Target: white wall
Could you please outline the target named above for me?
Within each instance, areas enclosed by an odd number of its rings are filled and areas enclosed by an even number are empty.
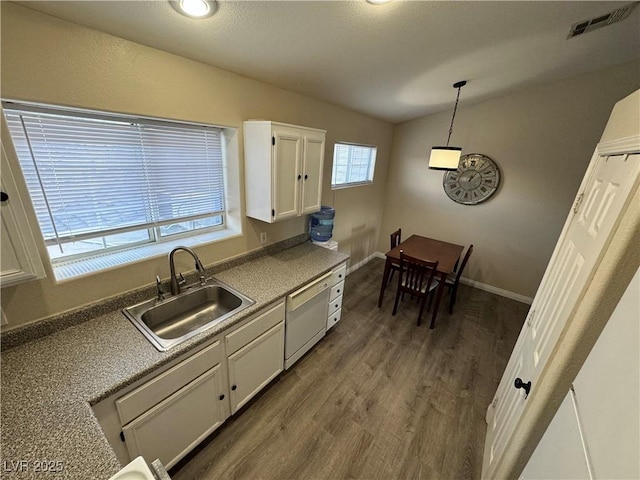
[[[401,226],[404,237],[416,233],[464,245],[475,244],[475,249],[463,277],[527,297],[534,296],[578,187],[615,102],[640,86],[639,63],[627,64],[516,92],[469,106],[459,106],[451,144],[463,147],[463,153],[482,153],[494,159],[501,169],[502,181],[497,193],[487,202],[473,206],[456,204],[447,197],[442,188],[442,172],[427,169],[430,147],[445,143],[451,118],[451,110],[397,125],[395,129],[387,189],[387,201],[378,246],[379,251],[388,251],[389,233]],[[452,88],[452,104],[456,92]]]

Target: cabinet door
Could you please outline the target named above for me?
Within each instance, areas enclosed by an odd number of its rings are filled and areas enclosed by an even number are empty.
[[[147,459],[159,458],[166,469],[170,468],[208,435],[224,422],[228,415],[228,401],[225,395],[226,390],[222,370],[222,365],[218,364],[133,421],[123,428],[127,448],[131,458],[141,455]]]
[[[302,172],[303,178],[302,201],[301,214],[313,213],[320,210],[321,206],[322,183],[324,156],[325,134],[320,132],[306,132],[304,142],[303,167]]]
[[[37,248],[35,240],[27,220],[26,213],[18,192],[4,149],[2,148],[1,178],[0,182],[2,191],[8,195],[7,200],[0,202],[1,231],[0,250],[0,285],[3,287],[12,285],[26,281],[45,277],[44,269]]]
[[[297,216],[299,211],[300,186],[302,177],[300,169],[302,155],[303,141],[300,131],[295,129],[279,126],[274,126],[273,135],[275,142],[273,146],[272,178],[273,184],[272,192],[273,198],[273,207],[275,211],[274,221]]]
[[[239,409],[283,370],[284,362],[284,322],[281,322],[233,354],[228,359],[231,413],[235,413]]]

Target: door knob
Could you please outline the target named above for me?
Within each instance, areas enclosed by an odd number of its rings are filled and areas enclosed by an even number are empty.
[[[527,382],[528,383],[523,382],[520,378],[516,378],[514,384],[515,388],[518,389],[523,389],[525,392],[525,398],[527,397],[530,391],[531,387],[531,381]]]
[[[0,201],[3,202],[7,201],[9,198],[8,194],[4,192],[0,192]]]

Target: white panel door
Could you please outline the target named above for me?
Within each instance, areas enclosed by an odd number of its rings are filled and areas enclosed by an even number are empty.
[[[305,132],[304,146],[303,165],[302,214],[312,213],[320,210],[321,206],[321,196],[324,155],[325,134],[320,132]]]
[[[530,318],[531,327],[529,331],[534,348],[533,355],[533,365],[535,374],[539,374],[542,365],[546,362],[566,320],[576,304],[595,266],[625,203],[628,195],[637,178],[640,167],[640,155],[598,155],[592,177],[574,209],[572,222],[562,246],[558,251],[554,262],[550,263],[547,272],[534,301]]]
[[[524,372],[531,371],[531,344],[525,334],[521,332],[493,401],[487,413],[487,430],[492,433],[492,441],[486,443],[485,448],[483,466],[493,465],[496,459],[497,454],[503,452],[512,434],[518,419],[523,411],[527,397],[525,390],[514,388],[514,381]]]
[[[577,197],[533,302],[528,317],[488,413],[489,422],[485,447],[485,461],[483,465],[483,478],[492,478],[493,471],[512,435],[522,412],[522,392],[514,387],[515,377],[532,383],[531,392],[535,392],[536,383],[563,329],[584,292],[604,249],[610,240],[610,235],[629,199],[629,194],[636,186],[640,169],[640,156],[636,154],[616,154],[630,150],[636,152],[640,150],[640,136],[631,141],[600,144],[597,148]]]
[[[273,204],[275,212],[274,221],[297,216],[299,211],[300,189],[302,178],[300,170],[303,140],[299,130],[279,126],[274,128],[273,135],[275,139],[272,170],[273,184]]]

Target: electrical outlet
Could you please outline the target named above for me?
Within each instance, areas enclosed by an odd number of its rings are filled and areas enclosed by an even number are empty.
[[[267,233],[265,232],[261,232],[260,235],[260,244],[263,244],[267,242]]]

